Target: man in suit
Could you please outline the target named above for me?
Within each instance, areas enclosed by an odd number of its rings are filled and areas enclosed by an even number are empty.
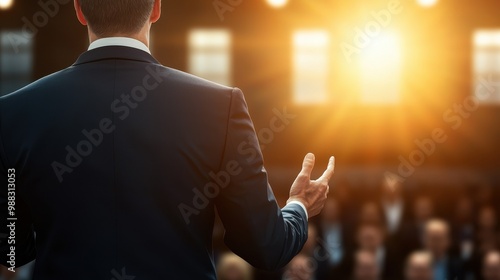
[[[346,223],[342,223],[342,216],[343,214],[338,200],[334,198],[329,198],[325,204],[324,208],[320,216],[319,229],[319,235],[320,237],[318,247],[318,268],[316,273],[317,279],[343,278],[347,278],[350,272],[346,264],[347,262],[345,257],[353,247],[353,241],[351,237],[348,233],[351,232]]]
[[[459,259],[453,256],[449,253],[451,242],[451,236],[448,224],[447,222],[439,219],[432,219],[427,222],[424,229],[423,240],[424,247],[431,255],[433,262],[433,274],[435,280],[443,280],[454,279],[461,280],[465,278],[462,269],[461,271],[462,265]]]
[[[74,0],[78,20],[89,29],[90,47],[72,66],[0,99],[0,217],[1,223],[0,262],[12,269],[36,259],[35,278],[40,280],[139,279],[216,279],[212,253],[212,230],[216,208],[225,227],[225,243],[236,253],[255,267],[271,270],[283,267],[300,251],[307,238],[308,219],[321,211],[329,189],[328,182],[333,174],[334,162],[332,157],[323,176],[316,180],[309,178],[316,158],[311,153],[305,157],[302,170],[291,188],[287,205],[280,210],[269,185],[257,137],[242,93],[239,89],[222,86],[161,65],[148,53],[150,26],[161,17],[161,0]]]

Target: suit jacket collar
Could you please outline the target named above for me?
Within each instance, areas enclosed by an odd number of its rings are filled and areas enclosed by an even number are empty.
[[[121,46],[106,46],[87,51],[81,55],[73,65],[74,66],[98,61],[115,59],[122,60],[129,60],[146,62],[147,63],[160,64],[153,56],[148,53],[141,50],[129,47]]]

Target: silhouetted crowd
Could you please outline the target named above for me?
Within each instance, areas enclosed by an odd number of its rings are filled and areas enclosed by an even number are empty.
[[[308,240],[300,254],[293,259],[286,268],[279,272],[271,273],[254,269],[239,257],[227,251],[222,244],[220,232],[216,228],[214,245],[216,250],[217,269],[220,280],[270,280],[275,279],[312,280],[334,279],[347,280],[500,280],[500,238],[498,214],[500,209],[500,198],[495,187],[487,183],[448,187],[436,186],[422,186],[411,188],[397,182],[382,182],[379,188],[350,187],[347,183],[334,184],[331,194],[320,216],[310,220]]]

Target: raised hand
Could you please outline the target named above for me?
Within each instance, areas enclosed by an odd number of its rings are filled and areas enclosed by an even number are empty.
[[[290,191],[290,196],[287,202],[296,201],[301,202],[307,209],[309,218],[316,216],[320,213],[326,201],[329,190],[329,182],[334,173],[335,161],[334,157],[330,158],[327,168],[321,177],[316,180],[311,180],[311,175],[315,162],[315,155],[309,152],[304,159],[302,169],[293,184]]]

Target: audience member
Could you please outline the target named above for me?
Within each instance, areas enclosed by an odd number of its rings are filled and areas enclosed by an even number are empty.
[[[376,257],[373,253],[366,251],[361,250],[356,253],[354,259],[354,268],[352,280],[377,280],[381,279],[381,272],[377,263]]]
[[[424,232],[424,245],[426,250],[432,254],[434,278],[436,280],[463,279],[464,275],[461,273],[459,261],[450,255],[449,251],[451,243],[449,225],[443,220],[434,219],[427,222]]]
[[[428,221],[434,217],[434,205],[432,199],[428,196],[424,195],[420,195],[414,199],[412,211],[413,220],[406,225],[405,232],[405,236],[401,238],[404,240],[405,252],[407,254],[416,250],[423,248],[423,235],[425,226]]]
[[[232,253],[227,253],[222,255],[218,263],[217,268],[217,274],[219,280],[252,280],[252,267],[245,261],[238,256]]]
[[[431,254],[427,252],[423,251],[418,251],[411,254],[408,258],[405,269],[405,280],[434,280],[433,269],[433,263]]]
[[[380,226],[369,224],[364,224],[359,227],[357,234],[357,240],[358,250],[371,253],[375,256],[377,267],[384,280],[398,279],[401,273],[401,265],[400,256],[393,251],[386,245],[385,238],[385,232]]]
[[[345,264],[345,256],[347,252],[351,247],[352,242],[349,233],[349,229],[342,222],[340,214],[341,210],[340,205],[335,198],[331,198],[326,201],[321,217],[320,224],[320,235],[321,243],[319,247],[321,252],[318,252],[319,265],[317,275],[316,273],[317,278],[322,279],[339,278],[346,277],[347,271]]]
[[[492,251],[487,254],[484,258],[482,271],[482,275],[484,280],[500,280],[500,252],[496,251]]]
[[[399,237],[403,228],[403,223],[406,213],[406,203],[403,196],[403,185],[397,181],[387,180],[382,183],[380,205],[384,216],[387,232],[390,237]]]
[[[290,262],[286,268],[284,273],[283,280],[314,280],[314,270],[315,268],[311,258],[303,254],[299,254]]]
[[[368,224],[380,226],[384,226],[385,228],[385,223],[383,218],[382,215],[381,210],[376,203],[372,202],[367,202],[362,206],[359,219],[359,224]]]
[[[317,239],[318,241],[318,232],[317,228],[314,223],[309,223],[308,228],[308,238],[302,249],[301,253],[309,257],[313,257],[314,253],[318,246]]]
[[[453,244],[454,252],[461,257],[462,261],[468,261],[471,257],[475,249],[474,242],[474,235],[475,231],[474,220],[474,208],[472,199],[466,195],[462,195],[457,201],[454,211],[454,215],[452,223],[453,235]]]
[[[481,207],[478,213],[477,228],[477,237],[480,242],[484,239],[495,238],[497,234],[497,226],[498,228],[497,216],[495,208],[489,205]]]
[[[494,191],[492,185],[488,182],[481,182],[471,187],[475,190],[473,192],[476,205],[490,205],[494,203]]]

